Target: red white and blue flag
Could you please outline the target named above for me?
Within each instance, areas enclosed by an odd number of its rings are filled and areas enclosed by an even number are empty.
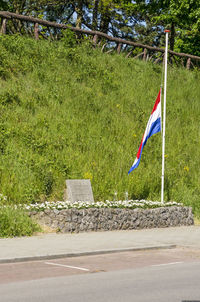
[[[148,139],[149,138],[153,135],[161,131],[161,89],[160,89],[150,117],[147,124],[146,129],[143,136],[140,146],[138,150],[136,158],[133,164],[128,173],[129,174],[136,168],[137,168],[140,162],[141,157],[143,149]]]

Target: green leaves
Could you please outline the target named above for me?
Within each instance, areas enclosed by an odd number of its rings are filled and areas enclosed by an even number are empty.
[[[152,0],[145,4],[144,15],[145,20],[150,20],[151,22],[152,30],[155,25],[170,29],[171,30],[170,39],[170,46],[172,50],[188,53],[195,55],[199,55],[200,54],[198,45],[200,37],[199,33],[200,23],[200,1],[187,0],[183,1],[179,0],[157,1]],[[142,8],[144,6],[143,1],[138,1]]]

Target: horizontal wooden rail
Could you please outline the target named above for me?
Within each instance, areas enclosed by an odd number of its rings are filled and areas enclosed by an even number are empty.
[[[116,42],[119,45],[125,44],[130,46],[142,48],[146,51],[147,50],[155,52],[159,52],[164,53],[165,49],[142,44],[119,38],[113,37],[102,32],[82,29],[63,24],[59,24],[57,23],[44,20],[37,18],[32,17],[9,12],[7,11],[0,11],[0,17],[4,19],[15,19],[27,22],[33,23],[36,25],[35,28],[35,34],[36,40],[38,37],[37,28],[39,24],[44,26],[62,29],[69,29],[73,31],[73,32],[85,34],[94,36],[94,41],[96,41],[98,36],[106,39],[107,40],[112,42]],[[179,53],[169,50],[169,54],[180,57],[185,57],[186,58],[200,61],[200,57],[188,54],[183,53]],[[1,32],[5,34],[5,30],[6,22],[2,22],[2,27]],[[118,47],[118,52],[120,52],[119,48]]]

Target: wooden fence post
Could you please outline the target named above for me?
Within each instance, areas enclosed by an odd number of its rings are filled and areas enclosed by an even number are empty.
[[[120,42],[117,47],[117,53],[120,54],[122,46],[122,44]]]
[[[0,33],[2,34],[6,34],[6,29],[7,19],[5,18],[3,18],[1,24],[1,29]]]
[[[147,49],[145,47],[144,50],[143,61],[146,61],[147,53]]]
[[[95,47],[96,47],[98,40],[98,35],[95,34],[93,38],[93,43]]]
[[[39,28],[38,23],[35,23],[34,26],[34,35],[36,40],[39,40]]]
[[[186,67],[189,71],[191,64],[191,58],[188,58],[186,66]]]

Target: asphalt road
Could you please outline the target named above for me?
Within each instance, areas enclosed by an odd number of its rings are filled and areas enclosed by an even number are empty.
[[[39,302],[63,302],[100,302],[107,301],[111,302],[154,301],[200,301],[200,249],[176,248],[178,249],[128,252],[104,255],[88,256],[72,258],[57,259],[49,261],[41,261],[7,264],[0,264],[0,301],[5,302],[28,302],[36,301]]]

